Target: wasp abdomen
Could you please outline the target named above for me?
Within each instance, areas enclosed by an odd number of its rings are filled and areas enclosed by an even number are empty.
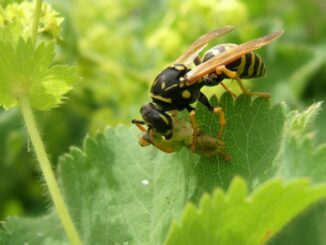
[[[230,63],[225,65],[226,68],[232,71],[235,71],[240,78],[256,78],[264,76],[266,68],[264,63],[260,56],[253,52],[249,52]],[[204,62],[224,52],[237,46],[236,44],[222,44],[214,47],[209,50],[204,54],[203,61]],[[222,81],[223,79],[228,77],[224,74],[220,76],[214,73],[208,75],[207,79],[215,79],[215,83]]]

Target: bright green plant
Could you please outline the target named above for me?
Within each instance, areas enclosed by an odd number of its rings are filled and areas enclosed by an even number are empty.
[[[28,8],[15,5],[9,6],[4,16],[7,17],[4,21],[6,31],[12,32],[14,27],[18,26],[20,30],[14,30],[14,32],[21,33],[23,30],[31,33],[23,35],[17,40],[5,40],[0,43],[0,57],[1,61],[0,68],[0,104],[7,109],[18,105],[21,112],[38,161],[55,208],[68,236],[72,244],[80,244],[80,240],[73,223],[66,205],[61,194],[38,130],[36,124],[32,109],[48,110],[56,106],[61,102],[63,94],[71,89],[71,83],[77,80],[77,77],[73,67],[53,65],[54,49],[54,44],[36,43],[39,28],[40,16],[42,12],[42,0],[36,0],[33,16],[33,21],[30,26],[24,22],[25,10],[28,14]],[[48,6],[44,6],[43,11],[49,12]],[[17,13],[23,13],[21,16]]]
[[[225,93],[219,100],[214,96],[210,102],[224,108],[227,122],[224,138],[226,149],[233,159],[227,163],[217,157],[207,158],[194,154],[186,148],[171,154],[165,154],[152,147],[142,148],[137,144],[138,131],[134,128],[123,126],[108,129],[92,138],[87,138],[82,148],[74,147],[60,159],[58,167],[57,185],[37,129],[32,109],[45,111],[61,105],[64,100],[63,96],[78,78],[75,67],[54,65],[54,41],[61,41],[60,26],[63,20],[49,5],[37,0],[36,5],[28,2],[9,5],[3,9],[0,21],[0,104],[7,109],[18,107],[22,113],[36,156],[39,161],[54,204],[49,213],[37,218],[8,218],[0,235],[0,244],[69,244],[134,244],[262,244],[266,243],[287,244],[292,240],[291,234],[279,234],[287,224],[311,205],[326,198],[325,168],[326,154],[326,145],[316,145],[312,127],[322,104],[317,102],[304,112],[290,111],[282,104],[271,105],[268,100],[260,98],[255,99],[242,95],[235,99]],[[250,1],[252,11],[239,1],[231,1],[223,11],[222,1],[212,7],[213,1],[167,1],[164,6],[170,9],[167,15],[151,1],[95,1],[92,7],[99,11],[89,11],[89,1],[79,0],[79,4],[72,14],[78,29],[78,52],[74,48],[69,54],[79,53],[79,70],[84,78],[81,85],[95,102],[94,111],[101,105],[111,109],[99,110],[95,113],[83,105],[84,100],[74,100],[75,108],[81,108],[83,115],[95,121],[122,111],[121,120],[129,119],[130,114],[138,111],[143,99],[148,100],[146,82],[172,57],[187,45],[187,41],[218,25],[237,24],[262,11],[253,8],[255,4]],[[283,43],[270,45],[267,49],[271,54],[266,59],[274,69],[270,69],[268,77],[270,84],[280,85],[282,79],[289,79],[292,89],[284,94],[294,93],[291,102],[297,102],[304,90],[301,81],[305,81],[313,71],[323,64],[324,60],[317,49],[301,49],[297,46],[290,50]],[[208,134],[214,136],[218,130],[218,119],[199,104],[196,109],[200,127]],[[286,72],[295,73],[296,67],[288,57],[288,67],[276,62],[287,56],[284,52],[300,57],[299,64],[302,68],[300,79],[285,76]],[[249,38],[266,25],[272,30],[277,25],[273,22],[242,29],[238,38]],[[144,9],[145,2],[149,8],[158,10],[154,13],[150,11],[140,17],[131,13]],[[137,23],[153,21],[157,26],[146,25],[142,34],[138,32]],[[314,244],[323,244],[326,240],[315,229]],[[318,215],[312,215],[316,226],[322,227],[323,221]],[[293,232],[295,238],[307,228],[307,223]],[[198,16],[191,19],[191,25],[198,33],[189,32],[189,16]],[[146,44],[150,47],[140,55],[138,47]],[[313,208],[313,214],[323,209],[324,203]],[[82,94],[82,90],[76,90],[75,98]],[[305,59],[315,65],[306,67]],[[172,42],[164,42],[164,38],[170,38]],[[91,129],[98,129],[92,122]],[[98,18],[104,21],[98,25]],[[128,15],[128,25],[124,20]]]

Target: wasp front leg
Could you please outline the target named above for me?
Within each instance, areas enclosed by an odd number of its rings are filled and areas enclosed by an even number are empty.
[[[134,119],[133,118],[132,123],[135,124],[140,131],[143,132],[147,131],[145,127],[144,128],[145,122],[141,120]]]
[[[158,137],[163,138],[159,135],[156,135],[153,129],[151,128],[146,129],[144,126],[146,124],[143,121],[134,119],[133,121],[132,119],[132,123],[136,125],[138,129],[142,132],[142,134],[139,138],[138,142],[140,146],[144,147],[150,145],[150,144],[162,151],[167,153],[171,153],[175,151],[175,149],[166,144],[165,145],[160,143],[159,142]]]
[[[217,139],[221,140],[223,136],[224,131],[226,123],[224,110],[220,107],[213,107],[209,102],[206,96],[202,93],[201,92],[198,101],[199,101],[204,105],[211,111],[218,115],[219,123],[219,130],[217,134]]]
[[[224,74],[227,78],[234,79],[236,80],[239,85],[239,86],[243,93],[249,96],[258,96],[260,97],[271,98],[271,96],[269,93],[253,92],[249,92],[244,86],[241,79],[236,71],[233,71],[227,68],[223,65],[216,68],[216,71],[215,71],[217,75],[220,75]],[[227,88],[226,90],[230,92],[229,88],[228,90]],[[225,86],[221,85],[225,88],[227,87],[224,85]]]
[[[197,137],[198,127],[195,114],[195,109],[192,108],[192,109],[189,113],[190,118],[191,126],[193,130],[192,136],[191,147],[191,151],[193,151],[194,152],[196,147],[197,141]]]

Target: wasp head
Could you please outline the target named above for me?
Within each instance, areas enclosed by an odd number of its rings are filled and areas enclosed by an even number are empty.
[[[154,103],[148,103],[141,107],[141,108],[140,112],[143,118],[145,123],[148,127],[150,129],[152,129],[164,136],[166,139],[170,139],[172,136],[172,127],[173,125],[171,117],[166,113],[158,108],[157,107]]]

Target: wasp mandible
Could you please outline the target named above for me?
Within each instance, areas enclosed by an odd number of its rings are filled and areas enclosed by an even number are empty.
[[[266,93],[257,93],[249,92],[242,84],[241,78],[256,78],[264,75],[265,71],[265,66],[263,61],[254,51],[268,44],[283,34],[283,31],[276,32],[250,41],[239,45],[231,44],[226,44],[218,45],[207,51],[201,60],[199,54],[205,47],[208,42],[227,33],[231,32],[234,28],[230,26],[226,26],[207,33],[200,37],[168,67],[158,74],[153,83],[150,90],[151,94],[152,102],[142,106],[140,110],[143,120],[132,120],[132,123],[139,125],[147,125],[146,140],[150,143],[154,134],[159,133],[167,140],[171,139],[173,132],[173,121],[170,113],[175,110],[179,111],[185,109],[189,112],[191,125],[193,129],[193,134],[191,148],[194,152],[196,145],[196,140],[198,127],[195,117],[195,109],[190,105],[199,100],[207,109],[215,113],[219,116],[219,124],[220,126],[217,137],[220,141],[223,135],[225,124],[225,116],[222,108],[212,106],[206,96],[200,91],[202,87],[220,85],[230,92],[223,82],[224,78],[236,79],[243,93],[252,96],[271,97]],[[194,68],[189,68],[191,63],[195,64]]]

